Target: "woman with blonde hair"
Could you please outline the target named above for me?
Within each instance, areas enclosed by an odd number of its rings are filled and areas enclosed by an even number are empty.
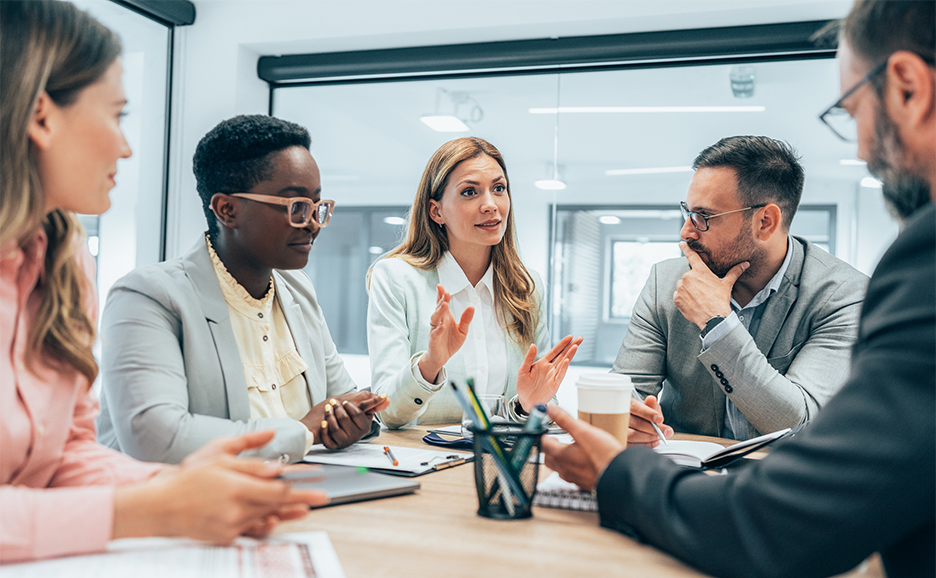
[[[0,1],[0,135],[2,194],[0,198],[0,365],[0,484],[0,563],[103,550],[110,538],[161,535],[181,535],[225,543],[242,533],[266,534],[278,520],[303,516],[308,507],[327,500],[314,492],[293,492],[285,482],[273,479],[282,472],[282,465],[236,458],[239,452],[266,444],[274,435],[269,431],[215,441],[177,467],[142,463],[96,444],[94,425],[97,402],[91,387],[98,370],[92,351],[95,335],[96,300],[93,282],[93,261],[83,243],[83,231],[74,213],[100,214],[109,207],[108,191],[114,186],[118,160],[132,154],[119,125],[126,101],[121,84],[120,42],[111,31],[67,2],[35,1]]]
[[[477,137],[450,140],[434,153],[423,173],[410,214],[408,233],[403,243],[375,264],[369,275],[368,342],[374,392],[389,396],[391,405],[378,415],[387,426],[395,429],[415,420],[422,424],[459,422],[462,413],[450,388],[443,387],[448,379],[461,383],[471,376],[479,394],[504,394],[507,400],[507,417],[522,421],[534,405],[552,400],[582,339],[567,336],[537,362],[537,352],[547,349],[549,339],[543,307],[542,284],[519,260],[507,173],[502,155],[493,145]]]

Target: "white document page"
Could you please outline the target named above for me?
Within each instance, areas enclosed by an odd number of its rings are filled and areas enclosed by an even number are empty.
[[[59,576],[75,578],[258,578],[273,576],[280,578],[344,578],[344,572],[326,532],[309,532],[278,535],[262,540],[240,538],[232,546],[224,547],[187,539],[145,538],[115,540],[109,544],[107,553],[67,557],[28,563],[4,565],[0,574],[5,578],[45,578]]]
[[[463,463],[474,458],[472,453],[433,450],[390,446],[391,452],[399,464],[394,466],[389,456],[385,453],[382,444],[357,443],[338,451],[329,450],[322,445],[317,444],[313,446],[304,458],[305,462],[363,467],[383,471],[420,474],[436,468],[442,469],[446,464]]]

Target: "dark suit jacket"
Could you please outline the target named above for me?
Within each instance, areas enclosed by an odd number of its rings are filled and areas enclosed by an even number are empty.
[[[645,447],[629,449],[618,455],[600,478],[597,490],[602,525],[639,537],[708,572],[721,576],[787,576],[799,578],[831,575],[849,570],[873,552],[880,551],[889,578],[936,576],[936,380],[936,206],[930,204],[919,210],[883,257],[870,282],[852,358],[851,375],[843,388],[799,434],[774,448],[768,457],[727,476],[709,476],[678,467]]]

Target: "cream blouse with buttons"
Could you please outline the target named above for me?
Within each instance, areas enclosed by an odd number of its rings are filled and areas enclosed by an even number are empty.
[[[298,353],[279,301],[275,295],[275,285],[271,276],[269,290],[261,300],[254,299],[229,273],[208,240],[208,250],[227,305],[248,389],[251,419],[268,418],[290,418],[299,420],[311,410],[312,404],[303,374],[308,367]],[[306,452],[314,444],[314,437],[312,432],[306,431]]]

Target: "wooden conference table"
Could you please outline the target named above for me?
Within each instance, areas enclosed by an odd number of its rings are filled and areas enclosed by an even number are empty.
[[[505,577],[650,576],[657,578],[705,576],[661,551],[599,526],[597,513],[534,507],[533,517],[525,520],[492,520],[477,515],[478,504],[474,484],[473,467],[470,463],[417,477],[422,488],[414,494],[316,509],[303,519],[281,524],[276,533],[322,530],[328,533],[348,578],[369,577],[417,578],[426,577]],[[373,443],[428,449],[421,439],[428,427],[410,426],[396,431],[384,430]],[[846,577],[884,577],[877,556]],[[697,439],[728,445],[724,439],[678,434],[676,439]],[[544,465],[539,480],[549,473]]]

